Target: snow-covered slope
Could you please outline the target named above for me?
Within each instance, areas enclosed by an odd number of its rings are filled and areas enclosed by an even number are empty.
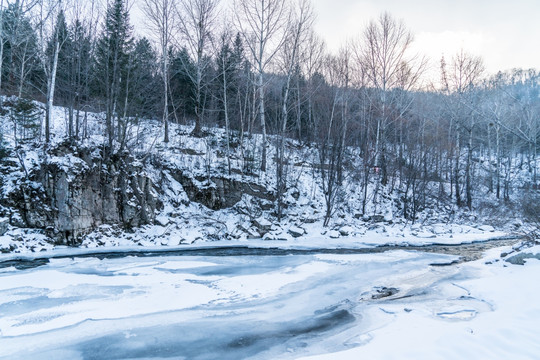
[[[255,134],[233,134],[231,151],[227,153],[225,132],[221,129],[209,129],[207,137],[199,138],[190,136],[190,126],[171,124],[171,141],[167,145],[161,142],[163,128],[159,122],[143,121],[131,124],[127,141],[130,160],[123,160],[126,178],[131,187],[126,196],[112,195],[111,202],[105,204],[101,198],[91,200],[106,210],[117,207],[116,215],[90,214],[82,229],[71,229],[73,219],[80,216],[69,212],[79,204],[76,199],[64,199],[65,210],[59,209],[59,200],[50,202],[38,200],[40,196],[60,192],[27,174],[43,174],[43,163],[56,167],[65,181],[65,188],[85,187],[89,167],[96,168],[102,155],[104,126],[102,115],[90,113],[86,115],[87,137],[66,147],[66,114],[63,108],[55,107],[51,143],[46,151],[39,141],[16,142],[8,116],[0,117],[4,138],[11,155],[3,162],[10,165],[8,172],[3,174],[2,191],[4,198],[14,197],[23,182],[31,191],[30,200],[50,207],[55,223],[45,215],[28,224],[29,215],[23,216],[27,206],[20,200],[19,209],[3,206],[1,215],[8,218],[10,224],[0,238],[0,248],[4,251],[24,252],[51,249],[54,243],[76,242],[84,247],[119,246],[173,246],[219,240],[234,244],[264,239],[267,243],[280,244],[284,241],[301,246],[339,246],[352,247],[388,244],[413,245],[436,243],[450,244],[483,240],[526,230],[517,212],[503,220],[475,211],[470,212],[434,198],[428,206],[419,213],[414,223],[402,217],[399,187],[379,187],[368,183],[367,193],[363,193],[355,173],[363,167],[354,147],[348,150],[349,165],[333,217],[328,227],[323,226],[325,203],[316,147],[287,140],[287,190],[283,196],[284,216],[279,221],[276,212],[276,139],[269,137],[268,171],[261,172],[255,159],[259,157],[261,137]],[[111,193],[122,184],[111,169],[119,167],[115,162],[106,169],[107,176],[111,175]],[[140,185],[148,177],[153,187],[146,191]],[[59,229],[58,214],[64,214],[65,229]],[[143,207],[148,215],[142,220],[137,218]],[[146,199],[143,203],[136,192],[142,192]],[[97,178],[103,179],[102,169],[98,169]],[[19,190],[19,198],[29,195]],[[498,230],[492,227],[490,223],[498,225]]]

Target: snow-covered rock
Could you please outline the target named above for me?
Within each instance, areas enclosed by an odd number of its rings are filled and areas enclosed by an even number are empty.
[[[422,231],[415,234],[415,236],[419,238],[426,238],[424,239],[431,238],[436,238],[436,235],[430,232],[424,231]]]
[[[162,215],[161,216],[157,216],[155,220],[155,223],[162,226],[167,226],[170,222],[170,218],[166,216]]]
[[[288,231],[289,234],[295,238],[299,237],[305,234],[305,230],[303,228],[295,226],[291,226]]]
[[[385,221],[385,216],[383,215],[374,215],[371,217],[371,221],[375,223],[377,223]]]
[[[336,230],[332,230],[330,231],[327,232],[329,233],[325,234],[331,238],[335,239],[340,237],[340,233]]]
[[[494,232],[495,230],[493,226],[487,225],[481,225],[483,226],[479,226],[478,229],[485,232]]]
[[[247,239],[259,239],[261,238],[261,234],[255,229],[253,228],[249,228],[247,234]]]
[[[13,241],[12,240],[10,236],[0,236],[0,252],[7,252],[11,251],[17,247]]]
[[[9,223],[9,219],[7,217],[4,217],[0,218],[0,236],[4,235],[7,232]]]
[[[258,219],[253,220],[253,224],[260,232],[264,232],[265,233],[271,230],[272,226],[272,223],[266,219],[262,217],[256,218]]]
[[[344,226],[339,229],[339,233],[343,236],[348,236],[353,234],[354,230],[351,226]]]
[[[437,235],[449,233],[451,230],[447,225],[443,224],[434,224],[432,227],[432,232]]]

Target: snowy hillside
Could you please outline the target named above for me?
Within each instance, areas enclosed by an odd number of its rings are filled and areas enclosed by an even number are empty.
[[[174,246],[211,241],[224,241],[228,244],[254,243],[258,239],[280,243],[284,241],[301,246],[337,246],[358,247],[388,244],[413,245],[436,243],[450,244],[483,240],[526,231],[518,213],[512,218],[500,218],[491,216],[504,211],[468,211],[432,198],[414,221],[403,218],[402,192],[399,186],[381,188],[371,182],[364,193],[355,172],[364,167],[354,148],[347,149],[348,165],[329,226],[324,227],[325,203],[317,148],[312,144],[301,145],[296,141],[287,139],[286,191],[283,195],[283,217],[279,220],[276,210],[276,145],[279,138],[269,137],[269,171],[261,173],[254,159],[262,138],[255,134],[233,135],[233,145],[227,156],[225,133],[222,129],[207,129],[207,136],[201,138],[190,136],[190,127],[172,124],[170,144],[161,144],[162,128],[156,121],[140,121],[130,126],[127,147],[132,150],[125,161],[130,162],[128,171],[140,173],[138,182],[148,178],[151,185],[145,196],[154,204],[148,208],[147,219],[133,219],[127,222],[125,212],[118,216],[88,213],[83,223],[83,213],[66,215],[54,208],[64,206],[68,213],[78,200],[84,206],[86,197],[70,190],[72,197],[83,196],[82,200],[69,199],[46,201],[47,192],[38,178],[45,163],[66,178],[66,190],[88,185],[76,185],[100,164],[105,139],[101,135],[104,124],[104,115],[91,113],[85,114],[89,137],[74,143],[66,142],[67,127],[65,109],[55,107],[51,145],[46,149],[36,141],[15,141],[13,123],[8,116],[1,117],[6,151],[10,154],[3,161],[9,171],[3,173],[2,190],[4,199],[14,198],[24,183],[36,197],[42,198],[34,210],[13,207],[14,202],[3,202],[4,229],[1,243],[3,251],[26,252],[52,248],[56,245],[75,244],[85,247],[116,246]],[[50,215],[40,212],[47,206],[51,207]],[[47,221],[55,222],[57,228],[51,228]],[[140,211],[140,204],[134,204],[134,211]],[[250,159],[244,155],[250,152],[254,154]],[[61,191],[58,185],[52,193]],[[91,201],[104,201],[100,198]]]

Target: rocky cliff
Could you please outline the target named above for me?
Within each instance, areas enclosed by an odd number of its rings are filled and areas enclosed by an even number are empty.
[[[4,168],[6,173],[1,204],[10,219],[11,224],[16,226],[42,229],[60,243],[76,244],[81,235],[90,231],[102,224],[122,224],[126,229],[154,222],[156,210],[160,204],[151,180],[144,171],[142,164],[127,153],[118,154],[105,158],[99,149],[79,147],[64,143],[46,151],[39,151],[43,155],[38,159],[29,159],[19,153],[17,162],[13,156],[5,161]]]

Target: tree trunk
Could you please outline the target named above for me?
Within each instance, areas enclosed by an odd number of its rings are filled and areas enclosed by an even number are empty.
[[[50,141],[50,125],[52,118],[52,112],[53,108],[56,78],[60,45],[58,39],[56,39],[55,43],[53,63],[50,73],[50,77],[48,82],[47,97],[46,107],[45,130],[45,141],[48,145]],[[72,122],[70,122],[70,136],[71,138],[72,126]]]
[[[164,142],[167,143],[169,142],[169,124],[168,117],[169,119],[168,106],[168,62],[166,54],[167,49],[164,45],[162,49],[163,55],[163,75],[164,97],[163,122],[164,122]]]
[[[460,190],[459,177],[459,166],[461,149],[460,148],[460,134],[458,129],[456,129],[457,133],[456,134],[456,150],[455,159],[454,174],[455,172],[454,180],[455,190],[456,202],[457,206],[462,206]]]
[[[267,164],[267,137],[265,115],[265,104],[263,76],[263,71],[259,69],[258,80],[259,102],[259,115],[261,124],[262,138],[261,166],[260,170],[263,172],[266,172]]]

